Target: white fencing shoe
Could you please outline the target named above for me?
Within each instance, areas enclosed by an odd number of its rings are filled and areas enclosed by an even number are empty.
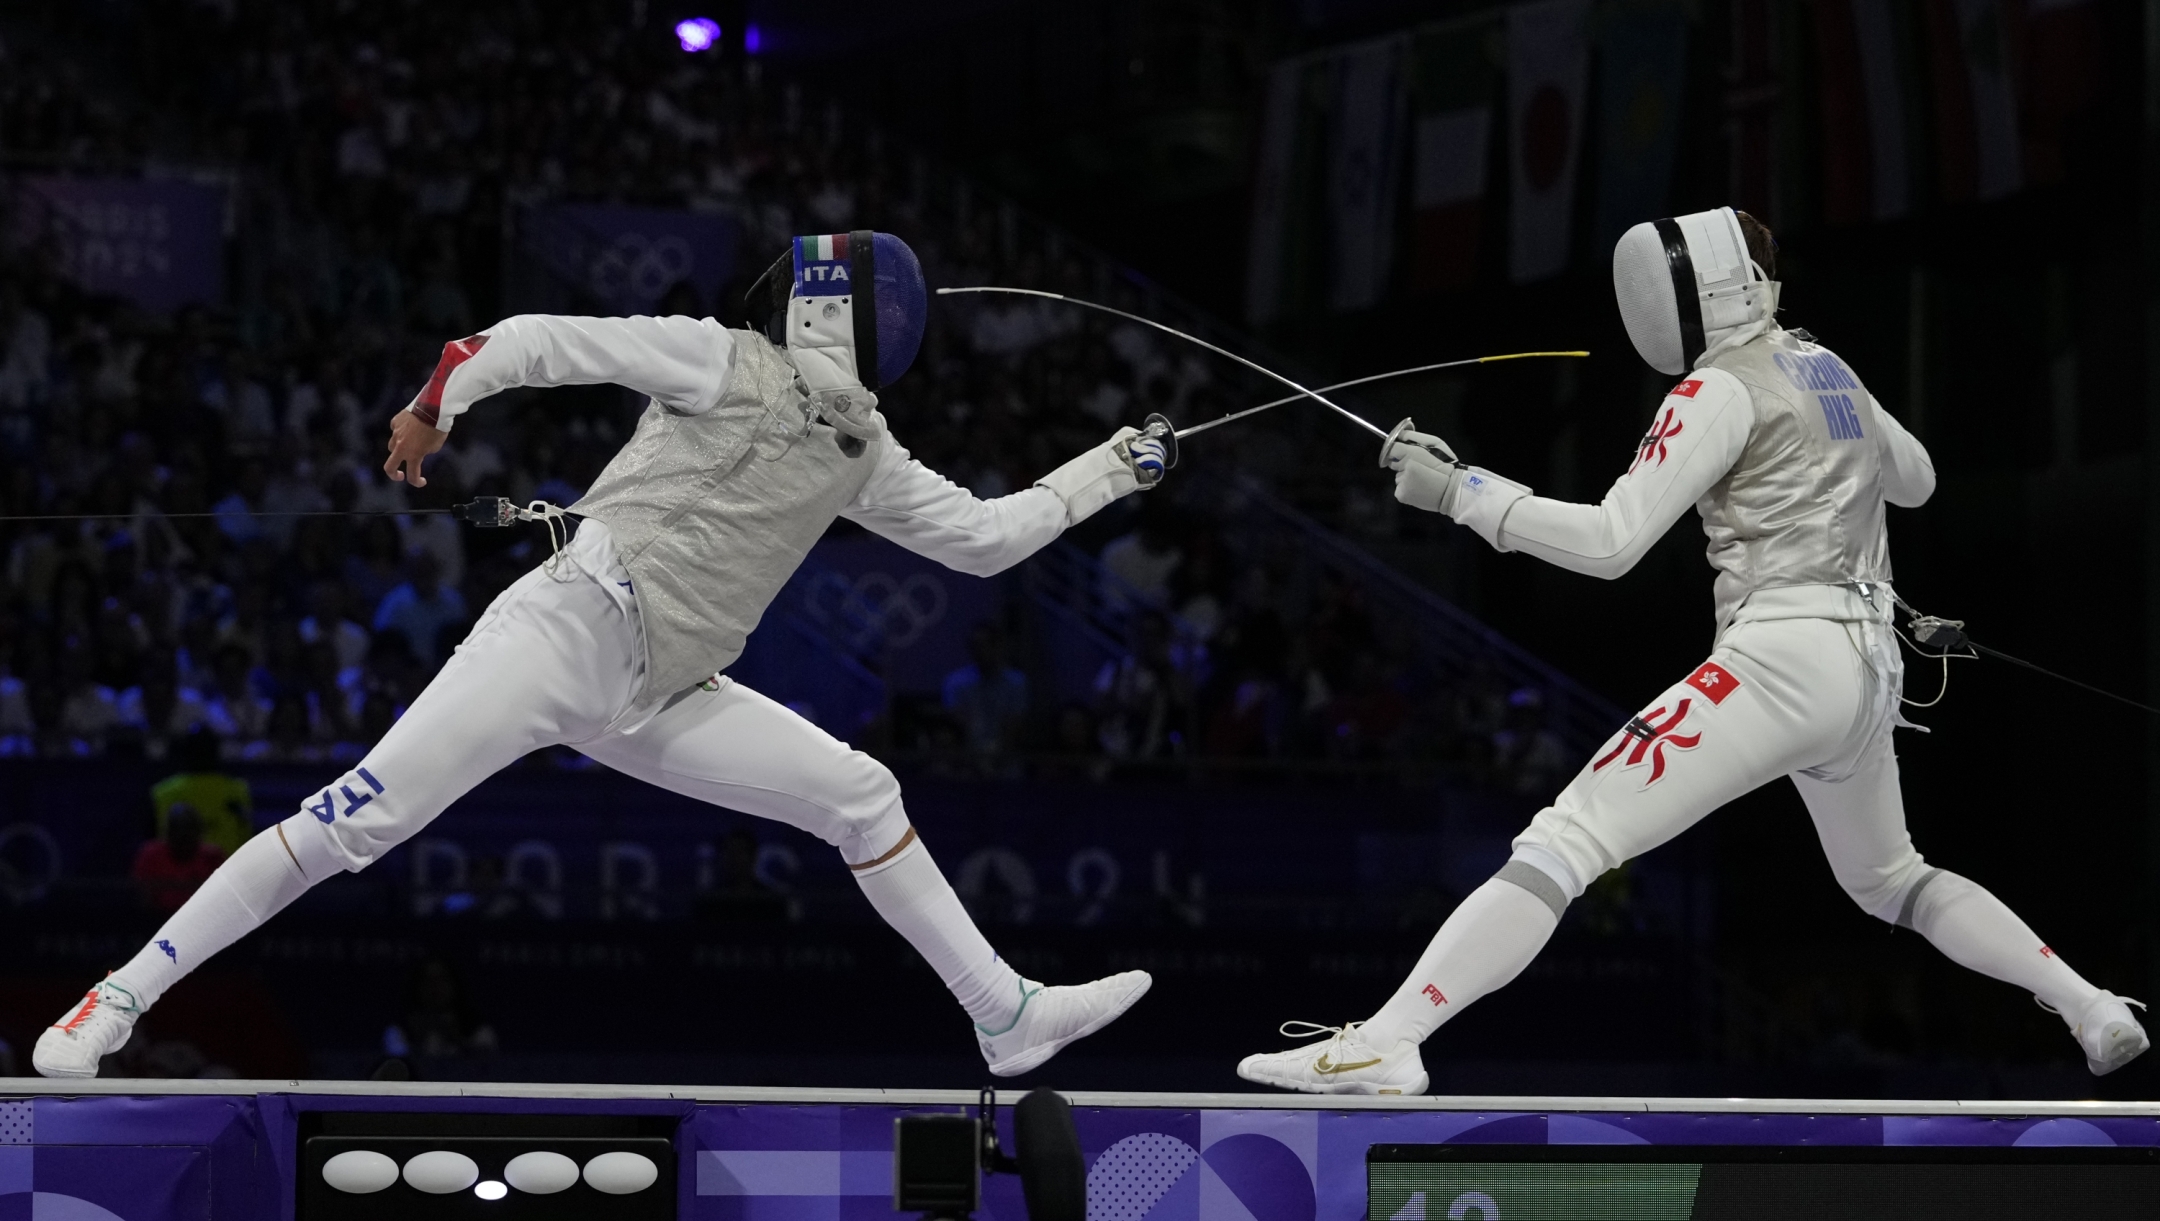
[[[2146,1032],[2130,1011],[2130,1006],[2145,1008],[2145,1003],[2102,991],[2086,1006],[2082,1013],[2075,1016],[2052,1009],[2043,1002],[2042,1007],[2062,1016],[2084,1050],[2089,1070],[2097,1077],[2111,1073],[2145,1052],[2150,1046]]]
[[[1420,1095],[1426,1090],[1429,1078],[1422,1065],[1418,1043],[1405,1040],[1384,1051],[1366,1044],[1359,1035],[1361,1022],[1338,1027],[1295,1021],[1282,1024],[1281,1034],[1292,1039],[1323,1033],[1333,1036],[1289,1051],[1248,1056],[1237,1066],[1240,1077],[1259,1084],[1312,1093],[1383,1095]]]
[[[41,1034],[32,1055],[35,1071],[47,1078],[92,1078],[97,1075],[101,1058],[122,1048],[142,1010],[133,993],[109,978],[99,983],[59,1021]]]
[[[1098,1031],[1123,1014],[1149,990],[1153,978],[1145,971],[1129,971],[1077,986],[1048,987],[1023,979],[1019,982],[1022,998],[1020,1009],[1010,1025],[994,1034],[977,1024],[978,1041],[991,1074],[1002,1077],[1017,1076],[1043,1064],[1070,1043]]]

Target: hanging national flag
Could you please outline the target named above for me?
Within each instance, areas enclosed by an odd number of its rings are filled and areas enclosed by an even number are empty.
[[[1269,74],[1255,184],[1247,272],[1246,312],[1249,323],[1261,325],[1300,311],[1316,299],[1317,255],[1323,244],[1317,230],[1324,187],[1321,158],[1325,135],[1327,89],[1332,83],[1332,60],[1324,55],[1307,55],[1275,63]]]
[[[1835,224],[1890,219],[1906,214],[1912,205],[1908,131],[1908,58],[1898,22],[1899,0],[1827,0],[1814,6],[1818,59],[1821,66],[1819,97],[1823,127],[1825,218]]]
[[[1502,33],[1495,12],[1422,29],[1414,36],[1410,53],[1411,165],[1410,284],[1413,292],[1426,293],[1466,287],[1475,280],[1480,244]]]
[[[1601,11],[1597,53],[1599,83],[1599,189],[1596,232],[1598,254],[1608,252],[1623,232],[1636,223],[1665,216],[1677,146],[1682,87],[1685,77],[1687,26],[1684,0],[1614,0]]]
[[[1581,151],[1587,63],[1586,28],[1589,0],[1540,0],[1508,9],[1510,163],[1513,200],[1509,266],[1512,280],[1519,283],[1546,278],[1564,270],[1569,258],[1576,174]]]
[[[2016,191],[2023,184],[2021,137],[2008,63],[2008,51],[2001,0],[1929,0],[1926,7],[1943,197],[1950,202],[1996,199]]]
[[[1328,176],[1330,307],[1340,312],[1376,306],[1386,291],[1394,254],[1405,93],[1404,80],[1405,37],[1392,37],[1343,48],[1335,57],[1336,90]]]

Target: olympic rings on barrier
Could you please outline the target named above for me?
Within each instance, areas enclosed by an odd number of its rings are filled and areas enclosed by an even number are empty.
[[[941,580],[920,572],[899,580],[883,572],[868,572],[851,582],[844,574],[828,571],[813,576],[804,594],[804,609],[813,621],[843,637],[851,648],[860,651],[882,641],[891,647],[904,648],[915,643],[944,618],[950,598]]]

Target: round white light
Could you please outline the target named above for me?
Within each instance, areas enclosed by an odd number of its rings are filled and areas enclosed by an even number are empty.
[[[378,1151],[352,1150],[332,1156],[323,1166],[322,1175],[328,1185],[339,1191],[356,1194],[373,1193],[387,1188],[396,1182],[399,1172],[397,1162]]]
[[[579,1179],[579,1167],[573,1159],[556,1152],[535,1151],[519,1155],[508,1162],[502,1175],[508,1184],[521,1192],[538,1195],[557,1193],[574,1186]]]
[[[584,1168],[584,1180],[596,1190],[606,1194],[626,1195],[647,1189],[657,1180],[658,1167],[651,1159],[633,1152],[617,1151],[600,1155],[587,1162]]]
[[[509,1189],[503,1182],[492,1180],[487,1180],[478,1183],[474,1189],[475,1195],[481,1199],[490,1201],[503,1199],[508,1193]]]
[[[407,1183],[421,1192],[432,1194],[448,1194],[462,1191],[472,1186],[478,1178],[478,1168],[475,1162],[464,1154],[442,1150],[434,1150],[417,1155],[405,1163],[403,1175]]]

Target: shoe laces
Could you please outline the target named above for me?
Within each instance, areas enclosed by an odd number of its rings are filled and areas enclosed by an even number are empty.
[[[2129,1006],[2134,1006],[2141,1010],[2150,1010],[2144,1001],[2103,991],[2095,997],[2095,1001],[2103,997],[2114,1000]],[[2033,999],[2037,1005],[2046,1012],[2058,1016],[2063,1016],[2062,1011],[2051,1005],[2036,994]]]
[[[1333,1035],[1333,1043],[1340,1043],[1351,1036],[1363,1026],[1364,1022],[1352,1022],[1339,1026],[1293,1020],[1282,1023],[1279,1027],[1279,1033],[1286,1038],[1297,1039],[1309,1039],[1325,1035]]]

